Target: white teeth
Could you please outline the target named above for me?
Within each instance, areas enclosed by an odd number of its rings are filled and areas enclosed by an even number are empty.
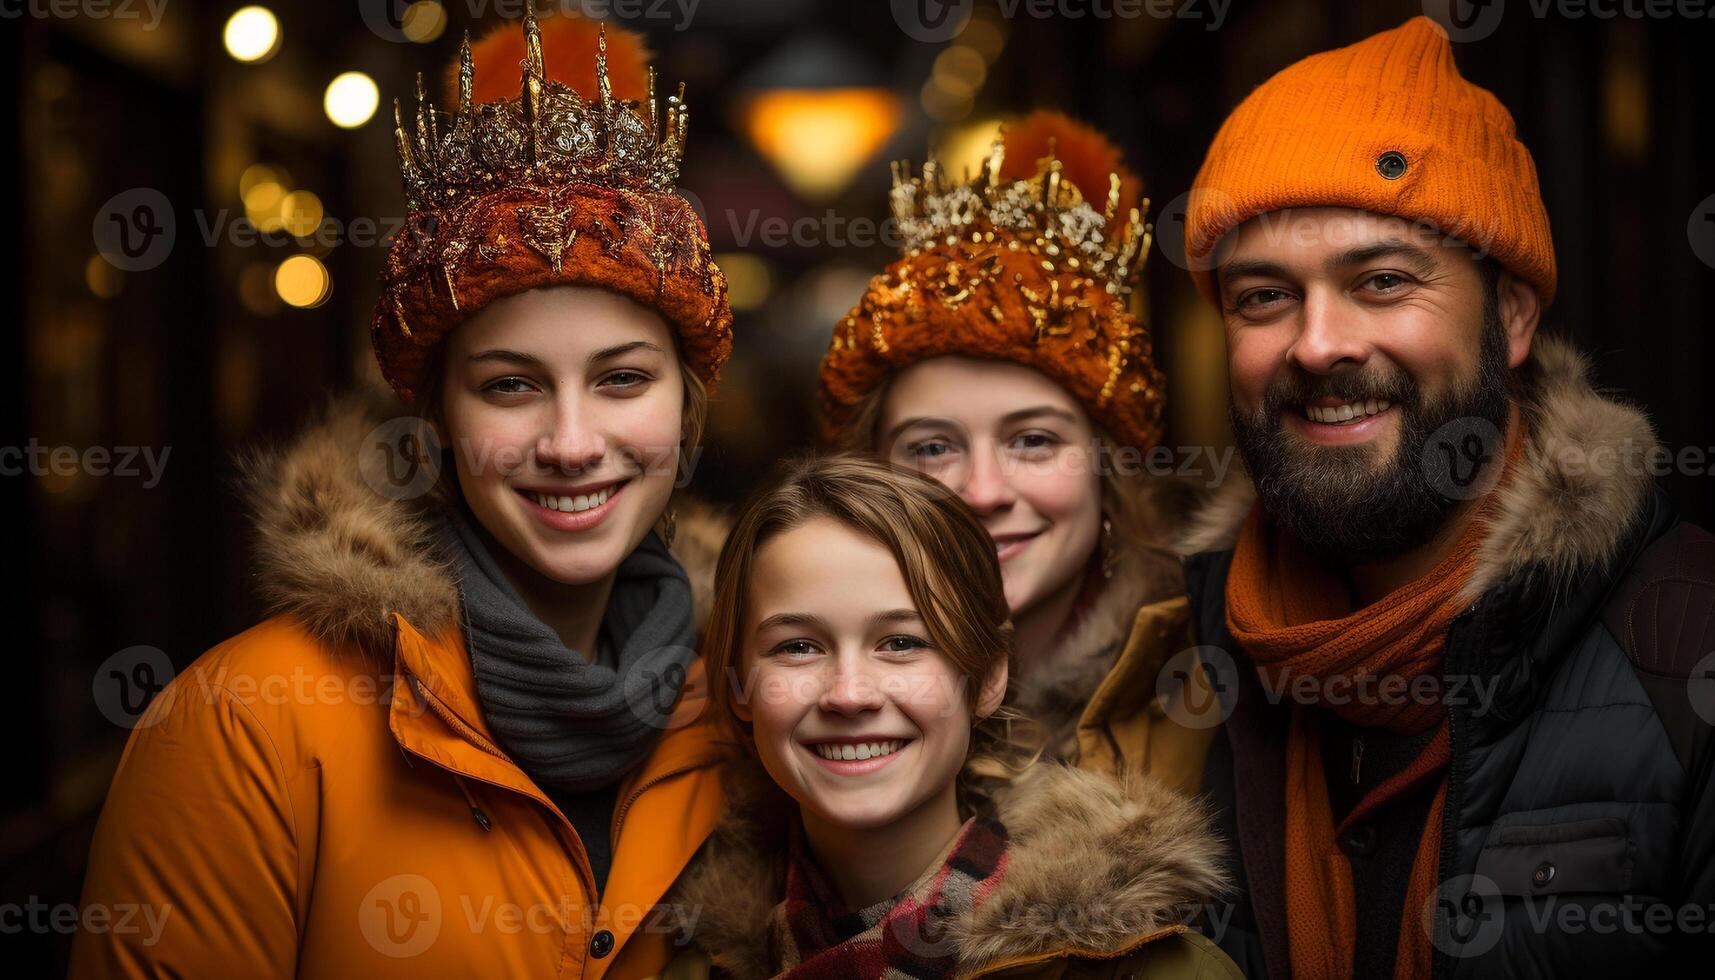
[[[1303,410],[1305,417],[1309,420],[1326,424],[1338,424],[1364,418],[1385,411],[1390,407],[1390,403],[1384,400],[1363,400],[1330,407],[1320,406],[1305,406]]]
[[[825,759],[857,761],[885,756],[896,752],[904,744],[899,739],[878,742],[837,744],[821,743],[811,746],[816,753]]]
[[[611,497],[615,488],[610,486],[592,494],[573,496],[555,496],[531,492],[530,496],[537,504],[547,509],[569,513],[582,512],[605,504]]]

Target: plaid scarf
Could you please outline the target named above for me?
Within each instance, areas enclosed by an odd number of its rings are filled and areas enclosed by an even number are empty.
[[[800,825],[793,821],[783,901],[773,909],[769,919],[770,957],[778,980],[921,980],[953,977],[958,956],[946,925],[980,904],[1000,881],[1007,864],[1007,832],[999,822],[985,818],[971,818],[963,826],[941,860],[900,896],[854,911],[846,909],[808,851]]]

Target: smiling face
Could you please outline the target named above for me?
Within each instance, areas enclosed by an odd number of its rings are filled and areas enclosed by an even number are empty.
[[[1058,384],[1034,369],[1007,362],[948,356],[925,360],[896,374],[881,404],[876,433],[878,455],[932,477],[956,492],[979,515],[998,548],[1007,600],[1015,617],[1025,617],[1042,604],[1076,591],[1096,549],[1101,529],[1101,483],[1093,451],[1095,427],[1080,403]]]
[[[739,665],[750,693],[735,710],[750,726],[759,757],[775,782],[800,804],[806,820],[849,830],[874,829],[909,819],[925,807],[954,808],[956,778],[966,760],[974,717],[985,717],[998,708],[1007,683],[1004,652],[979,693],[948,656],[936,648],[891,550],[830,517],[816,517],[769,537],[754,553],[744,600]]]
[[[1271,515],[1307,545],[1339,557],[1380,557],[1399,553],[1428,541],[1460,500],[1439,490],[1434,471],[1439,441],[1455,428],[1505,433],[1509,407],[1508,370],[1524,363],[1539,310],[1534,291],[1508,274],[1486,271],[1466,245],[1452,243],[1396,219],[1345,208],[1317,208],[1260,216],[1234,231],[1218,280],[1229,355],[1232,424],[1245,462]]]
[[[602,288],[568,287],[529,290],[492,303],[452,333],[446,344],[439,418],[443,443],[453,447],[460,492],[476,520],[509,554],[549,580],[566,585],[590,584],[612,574],[648,533],[665,508],[676,481],[685,387],[670,328],[657,313]]]

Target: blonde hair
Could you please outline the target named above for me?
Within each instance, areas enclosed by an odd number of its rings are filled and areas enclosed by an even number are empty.
[[[771,538],[818,518],[829,518],[889,549],[933,644],[968,682],[973,700],[1011,656],[1012,625],[994,546],[980,520],[959,498],[933,479],[892,467],[872,456],[847,453],[787,460],[741,510],[721,552],[702,655],[711,681],[711,698],[721,716],[748,743],[748,726],[739,718],[733,699],[745,697],[740,672],[746,597],[756,551]],[[1003,731],[1013,713],[1005,708],[973,723],[972,748],[960,781],[961,806],[974,811],[988,795],[977,782],[1009,767],[992,765],[987,747],[1007,745]]]

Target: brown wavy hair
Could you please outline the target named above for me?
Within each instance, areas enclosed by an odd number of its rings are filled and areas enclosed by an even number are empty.
[[[842,453],[791,459],[783,463],[741,509],[719,557],[712,606],[703,643],[703,656],[711,683],[711,698],[722,719],[740,735],[739,744],[752,745],[748,724],[739,718],[734,705],[748,695],[741,671],[745,606],[754,556],[767,540],[818,518],[829,518],[889,549],[934,646],[952,662],[975,695],[1010,658],[1013,630],[994,544],[976,514],[941,483],[861,453]],[[988,793],[983,784],[1018,767],[1003,760],[1010,752],[1006,731],[1014,714],[1004,706],[988,718],[974,720],[971,751],[960,781],[960,804],[968,813],[986,807]]]

